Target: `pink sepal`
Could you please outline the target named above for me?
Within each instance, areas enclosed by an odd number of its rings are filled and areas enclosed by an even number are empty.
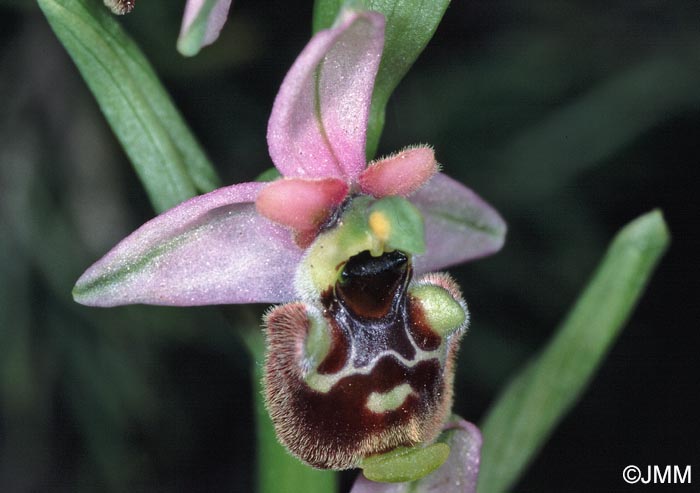
[[[453,265],[489,255],[497,251],[504,245],[507,226],[496,210],[470,189],[453,179],[442,173],[437,173],[423,186],[408,198],[422,212],[425,222],[426,252],[415,257],[414,269],[417,274],[440,270]]]
[[[377,12],[345,10],[334,27],[316,34],[301,53],[286,76],[275,101],[269,121],[267,139],[271,158],[283,176],[292,177],[321,178],[334,177],[353,183],[365,166],[366,133],[373,87],[384,44],[384,17]]]
[[[152,219],[123,240],[81,276],[74,289],[74,299],[83,304],[95,306],[110,306],[139,303],[163,305],[203,305],[260,302],[285,302],[294,299],[293,278],[303,251],[295,245],[288,230],[259,215],[253,203],[264,183],[245,183],[222,188],[191,199]]]

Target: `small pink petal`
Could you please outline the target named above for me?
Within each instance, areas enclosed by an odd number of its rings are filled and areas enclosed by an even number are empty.
[[[482,441],[481,433],[476,426],[454,415],[443,427],[443,433],[438,440],[445,441],[450,447],[450,454],[446,462],[434,472],[419,480],[413,482],[395,483],[381,483],[370,481],[360,474],[354,484],[351,493],[400,493],[419,492],[452,493],[475,493],[477,487]]]
[[[496,210],[468,188],[442,173],[437,173],[422,187],[415,192],[409,199],[422,213],[425,220],[426,252],[416,257],[414,267],[417,274],[430,272],[494,253],[501,248],[505,240],[506,224]]]
[[[187,201],[152,219],[126,238],[82,275],[74,289],[74,298],[81,303],[94,306],[110,306],[139,303],[163,305],[201,305],[258,302],[286,302],[294,298],[293,277],[302,252],[293,242],[288,230],[260,216],[255,209],[254,202],[264,183],[245,183],[219,189]]]
[[[232,0],[217,0],[212,8],[206,20],[206,28],[203,39],[200,46],[205,46],[213,43],[218,37],[227,19]],[[181,28],[180,37],[185,36],[189,31],[193,23],[207,2],[207,0],[187,0],[183,17]]]
[[[267,137],[270,155],[275,165],[284,176],[317,178],[336,177],[352,183],[366,165],[365,148],[368,117],[374,82],[383,50],[384,36],[384,16],[375,12],[357,12],[345,10],[333,28],[317,33],[311,40],[294,63],[283,82],[274,104],[268,126]]]
[[[398,153],[370,164],[360,175],[359,182],[362,191],[375,197],[380,198],[386,196],[397,195],[406,197],[414,192],[432,177],[438,170],[438,165],[435,159],[433,149],[425,146],[404,149]]]
[[[336,206],[340,205],[348,194],[349,188],[347,183],[336,178],[316,179],[289,178],[275,181],[268,184],[260,193],[256,201],[256,208],[260,214],[277,223],[290,227],[299,233],[317,229],[325,220]]]

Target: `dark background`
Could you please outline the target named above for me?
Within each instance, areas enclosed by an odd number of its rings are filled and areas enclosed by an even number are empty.
[[[432,144],[446,172],[472,187],[502,212],[510,227],[505,249],[496,256],[451,270],[462,286],[472,314],[472,325],[459,357],[455,412],[477,423],[508,378],[547,341],[579,293],[615,232],[633,218],[656,207],[662,208],[674,239],[638,307],[577,407],[567,416],[514,490],[522,493],[653,490],[653,485],[629,487],[620,478],[625,465],[693,465],[694,483],[700,482],[698,286],[698,241],[700,129],[700,5],[696,0],[536,1],[453,1],[435,37],[390,101],[380,155],[420,141]],[[69,298],[72,284],[86,267],[153,214],[145,194],[80,77],[32,1],[0,0],[0,491],[247,491],[252,489],[254,464],[250,361],[235,331],[214,309],[134,307],[103,310],[80,307]],[[227,184],[250,180],[270,165],[264,137],[270,107],[283,76],[310,36],[311,2],[237,0],[220,41],[192,60],[182,59],[174,49],[183,2],[142,1],[124,22],[147,54]],[[658,487],[664,491],[692,491],[695,486]],[[247,308],[261,314],[265,306]]]

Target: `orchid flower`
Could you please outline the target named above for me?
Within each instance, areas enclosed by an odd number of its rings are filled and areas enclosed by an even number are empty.
[[[432,148],[416,145],[367,165],[365,147],[371,97],[384,43],[384,17],[376,12],[344,10],[332,28],[315,34],[283,80],[272,110],[267,133],[270,157],[282,177],[272,182],[251,182],[225,187],[189,200],[147,222],[86,271],[75,285],[75,300],[95,307],[140,303],[164,305],[198,305],[244,303],[280,303],[265,316],[267,344],[265,387],[267,403],[279,440],[296,456],[315,467],[341,469],[367,465],[365,472],[381,467],[383,453],[424,444],[440,455],[446,448],[435,441],[450,415],[455,358],[459,341],[468,326],[468,311],[457,284],[446,274],[433,271],[495,252],[503,245],[506,226],[496,211],[466,187],[440,172]],[[469,467],[478,469],[477,439],[470,441]]]

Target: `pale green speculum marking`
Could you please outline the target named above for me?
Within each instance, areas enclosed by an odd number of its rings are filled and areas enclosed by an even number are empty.
[[[371,412],[380,413],[397,409],[403,404],[408,396],[414,392],[412,388],[409,384],[405,383],[395,387],[386,393],[371,392],[367,400],[366,406]]]
[[[395,358],[405,366],[411,368],[423,361],[437,358],[441,365],[444,365],[447,354],[446,346],[443,341],[439,348],[433,351],[424,351],[417,347],[413,341],[411,342],[416,349],[416,355],[410,360],[403,357],[395,351],[385,351],[380,353],[366,366],[359,368],[354,367],[351,360],[339,371],[335,373],[323,374],[317,373],[314,368],[310,368],[310,371],[306,374],[305,379],[306,384],[311,388],[319,392],[327,393],[343,378],[355,375],[367,375],[371,373],[378,362],[383,358],[387,356],[391,356]],[[328,335],[328,340],[330,345],[330,336]]]

